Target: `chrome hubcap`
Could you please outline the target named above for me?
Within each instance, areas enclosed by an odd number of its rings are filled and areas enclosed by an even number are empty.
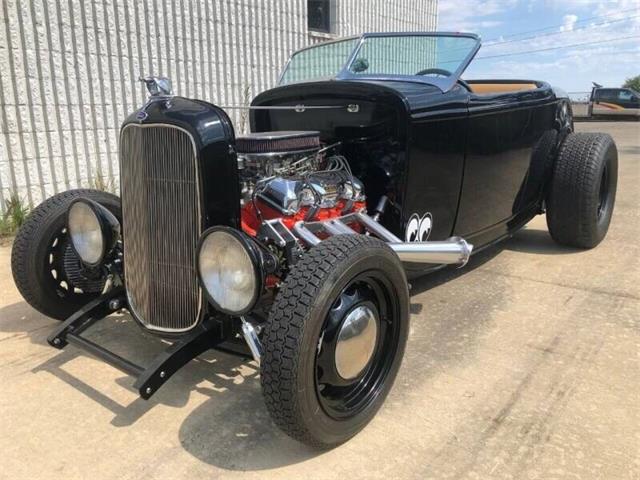
[[[315,387],[317,396],[325,413],[336,420],[351,418],[364,410],[383,392],[386,380],[394,364],[401,335],[400,306],[395,286],[383,272],[373,269],[362,273],[351,280],[342,290],[329,309],[319,339],[315,362]]]
[[[353,309],[346,317],[340,327],[335,353],[335,364],[337,372],[342,378],[347,380],[355,378],[363,371],[371,359],[376,345],[378,327],[375,315],[371,308],[362,305]]]

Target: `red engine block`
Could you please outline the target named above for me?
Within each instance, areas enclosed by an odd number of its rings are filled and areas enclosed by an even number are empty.
[[[296,222],[304,220],[309,211],[309,207],[302,207],[296,214],[290,215],[283,214],[258,198],[255,201],[263,220],[267,220],[280,218],[285,226],[291,231]],[[348,202],[344,200],[339,200],[334,207],[319,209],[314,218],[308,221],[318,221],[327,220],[364,209],[366,205],[365,201],[359,202],[354,202],[352,208],[345,212],[344,209]],[[241,209],[241,227],[244,232],[254,237],[256,236],[261,223],[253,203],[249,202]]]

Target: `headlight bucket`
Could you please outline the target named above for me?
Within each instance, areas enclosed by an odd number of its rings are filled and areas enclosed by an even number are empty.
[[[67,212],[67,227],[73,250],[85,265],[92,267],[98,266],[113,250],[120,237],[120,224],[116,217],[106,208],[94,201],[84,198],[78,198],[71,203]]]
[[[228,315],[241,316],[252,310],[259,298],[263,288],[265,276],[264,255],[259,246],[248,236],[242,232],[226,226],[215,226],[206,230],[201,237],[197,248],[196,257],[198,276],[202,287],[209,302],[219,311]]]

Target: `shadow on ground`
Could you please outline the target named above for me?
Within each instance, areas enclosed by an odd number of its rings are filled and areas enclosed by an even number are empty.
[[[199,460],[229,470],[262,470],[298,463],[322,454],[289,438],[273,424],[263,403],[258,376],[259,372],[253,364],[241,358],[215,351],[206,352],[181,370],[149,401],[138,398],[124,405],[71,374],[63,367],[66,363],[85,354],[70,346],[32,370],[49,373],[114,413],[111,424],[117,427],[129,427],[159,404],[180,408],[187,405],[193,391],[207,397],[187,415],[178,432],[180,442],[184,449]],[[474,359],[477,338],[492,320],[492,314],[509,295],[505,278],[495,275],[485,289],[469,289],[469,282],[459,277],[471,274],[506,249],[532,253],[570,253],[571,250],[556,246],[545,230],[523,230],[509,241],[476,254],[464,269],[447,268],[412,281],[412,337],[409,342],[404,364],[392,395],[401,396],[409,389],[458,362]],[[159,338],[143,334],[134,321],[128,315],[111,317],[93,327],[85,334],[94,341],[144,366],[167,345]],[[24,303],[20,302],[0,309],[0,330],[29,338],[32,342],[44,345],[48,334],[57,323],[36,312]],[[115,382],[132,391],[133,379],[127,376],[119,376]],[[410,381],[403,380],[402,375],[410,377]],[[473,318],[468,317],[468,311],[473,311]]]
[[[138,398],[127,405],[122,405],[70,373],[64,368],[66,364],[79,357],[86,357],[88,354],[72,346],[67,346],[64,350],[60,351],[49,359],[32,369],[33,373],[47,372],[114,413],[112,424],[119,427],[132,425],[158,403],[181,408],[188,403],[191,392],[199,391],[199,383],[208,382],[212,387],[205,392],[218,390],[223,391],[236,385],[238,376],[256,377],[259,372],[246,368],[246,361],[242,358],[220,352],[209,351],[197,358],[171,378],[156,395],[148,401]],[[155,336],[144,333],[128,315],[112,315],[93,326],[82,335],[140,365],[149,365],[156,355],[167,347],[167,342]],[[28,338],[32,343],[48,347],[47,337],[59,323],[42,315],[23,302],[19,302],[0,308],[0,331],[10,334],[4,338]],[[119,375],[115,380],[117,384],[137,395],[137,391],[133,389],[134,378],[126,375]],[[238,373],[241,367],[244,374]]]
[[[519,252],[533,254],[558,254],[558,255],[579,253],[585,251],[580,249],[560,245],[554,241],[547,230],[532,229],[526,227],[519,231],[504,244],[504,249]]]
[[[231,388],[223,395],[217,395],[212,392],[210,398],[194,409],[183,422],[179,435],[181,443],[186,450],[200,460],[224,469],[242,471],[254,471],[274,468],[305,461],[322,453],[307,447],[287,437],[272,423],[263,404],[259,382],[252,379],[243,379],[242,383]],[[412,281],[412,328],[416,338],[410,338],[403,366],[391,394],[399,398],[406,394],[406,389],[412,389],[436,373],[447,369],[448,365],[467,360],[475,355],[474,341],[490,321],[495,304],[482,301],[481,294],[472,294],[459,298],[461,285],[456,285],[455,280],[479,267],[500,253],[499,249],[493,248],[482,252],[473,258],[465,269],[442,269],[422,278]],[[451,304],[430,297],[429,291],[439,287],[450,290]],[[496,277],[491,286],[499,303],[506,285],[504,277]],[[473,304],[475,316],[471,322],[465,313]],[[403,375],[410,376],[409,382],[402,379]],[[429,308],[422,308],[422,301],[428,304]]]
[[[179,438],[185,449],[197,457],[230,469],[263,469],[300,462],[320,453],[302,445],[280,432],[272,422],[263,404],[259,381],[259,372],[254,363],[237,356],[211,350],[198,357],[178,372],[148,401],[137,397],[128,404],[123,404],[68,371],[64,366],[77,358],[88,355],[73,346],[69,346],[31,370],[35,374],[49,373],[114,414],[110,424],[116,427],[130,427],[159,404],[180,408],[186,407],[192,394],[196,392],[206,396],[207,400],[190,414],[180,429]],[[146,365],[168,345],[161,339],[144,333],[128,315],[113,315],[95,325],[82,335],[140,365]],[[0,331],[10,334],[4,339],[24,337],[36,345],[48,346],[46,338],[59,323],[42,315],[23,301],[0,308]],[[119,373],[115,381],[119,385],[137,395],[133,387],[134,378]]]

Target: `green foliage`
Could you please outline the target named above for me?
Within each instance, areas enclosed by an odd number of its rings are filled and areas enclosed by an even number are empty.
[[[0,238],[12,235],[12,229],[7,220],[6,220],[4,214],[0,219]]]
[[[5,201],[6,210],[0,217],[0,236],[8,236],[13,235],[24,222],[29,212],[28,208],[18,194],[14,192]]]
[[[89,180],[89,188],[116,194],[116,186],[113,178],[109,178],[99,173],[94,177]]]
[[[636,92],[640,92],[640,75],[637,75],[637,76],[626,79],[625,83],[623,84],[623,88],[630,88],[636,91]]]
[[[95,176],[89,179],[88,184],[89,188],[106,192],[116,194],[116,184],[114,178],[104,175],[102,169],[98,164]]]

